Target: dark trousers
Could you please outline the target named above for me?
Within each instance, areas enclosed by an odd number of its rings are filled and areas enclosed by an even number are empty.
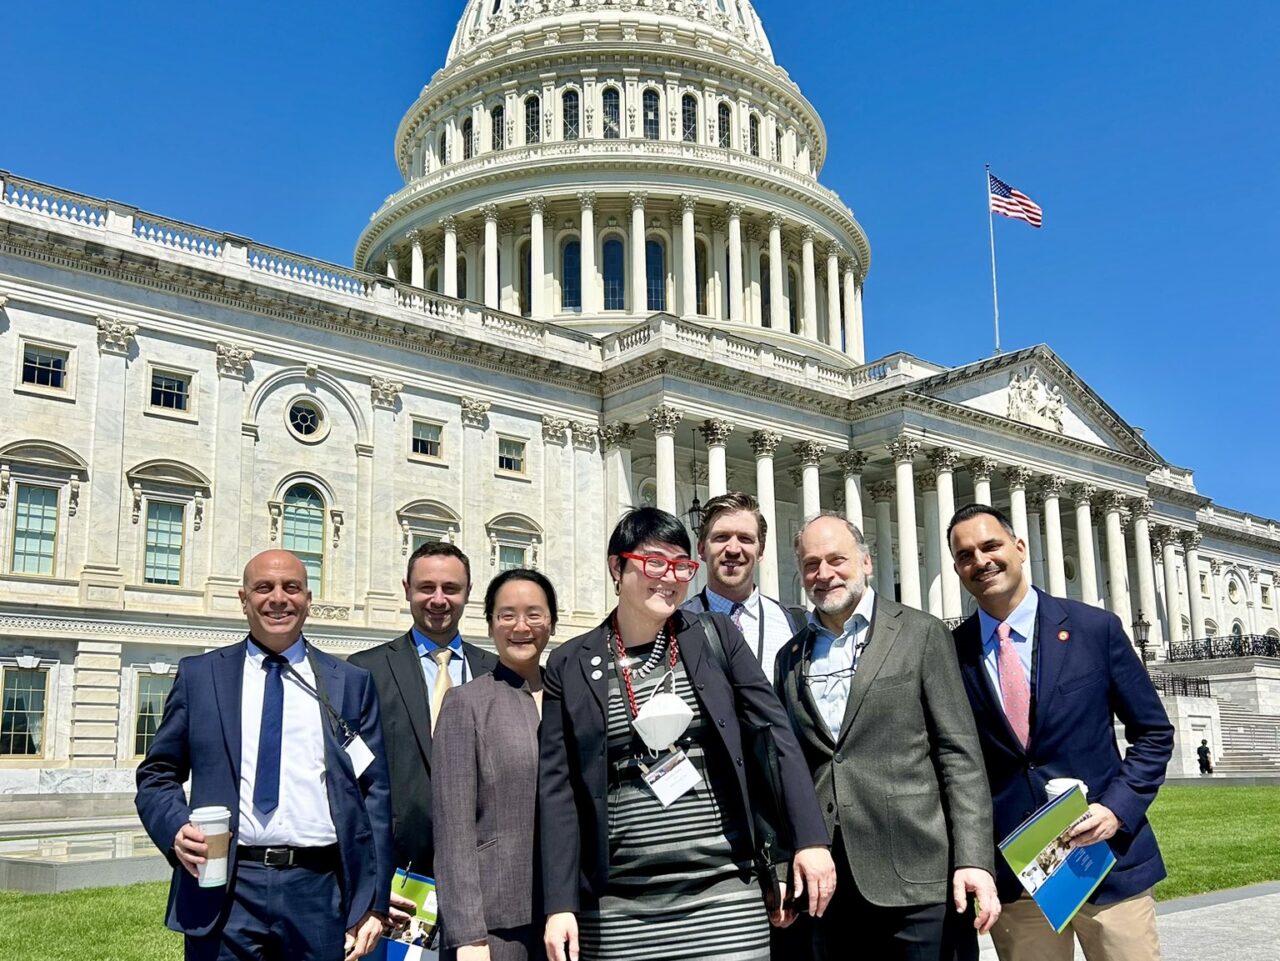
[[[186,937],[185,942],[185,961],[343,961],[345,932],[338,877],[335,871],[315,871],[301,867],[276,868],[254,863],[239,863],[236,869],[235,886],[227,919],[221,931],[204,938]]]
[[[813,919],[807,914],[802,914],[787,928],[770,927],[770,956],[773,961],[811,961],[814,957],[813,934]],[[804,897],[807,899],[807,891]]]
[[[836,893],[821,919],[817,919],[816,957],[821,961],[843,961],[854,956],[881,961],[952,961],[955,949],[953,942],[956,929],[948,920],[948,904],[939,904],[901,908],[877,906],[866,900],[858,889],[848,864],[843,845],[837,830],[832,850],[837,869]]]

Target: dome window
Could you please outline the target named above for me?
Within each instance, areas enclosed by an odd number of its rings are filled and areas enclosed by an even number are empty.
[[[577,90],[567,90],[562,97],[563,129],[563,139],[567,141],[580,139],[580,98]]]
[[[541,103],[537,95],[532,95],[525,100],[525,140],[527,144],[538,144],[541,140]]]
[[[727,102],[722,102],[718,109],[718,146],[724,149],[730,149],[732,145],[731,123],[732,119],[731,110]]]
[[[603,246],[604,310],[625,310],[625,267],[623,245],[621,241],[615,237],[606,240]]]
[[[448,164],[449,160],[449,144],[447,131],[442,131],[437,142],[437,157],[438,161],[441,166]]]
[[[659,102],[659,96],[656,90],[650,88],[645,90],[642,98],[643,114],[643,132],[646,140],[656,140],[660,139]]]
[[[749,150],[752,155],[759,158],[761,154],[760,131],[760,119],[758,115],[752,114],[749,120]]]
[[[610,87],[603,92],[602,101],[603,105],[604,135],[605,139],[620,139],[621,134],[620,109],[620,95],[617,88]]]
[[[467,118],[462,125],[463,151],[463,159],[468,160],[472,158],[474,154],[474,126],[471,118]]]
[[[578,239],[572,239],[565,242],[561,253],[562,265],[561,275],[562,289],[562,311],[567,312],[580,312],[582,307],[581,264],[581,247]]]
[[[646,244],[646,279],[647,307],[649,311],[658,312],[667,310],[666,297],[666,269],[664,244],[659,239],[651,239]]]
[[[685,94],[682,100],[682,138],[684,142],[697,143],[698,114],[698,98],[692,94]]]

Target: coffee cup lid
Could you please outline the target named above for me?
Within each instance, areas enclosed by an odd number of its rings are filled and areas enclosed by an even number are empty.
[[[198,808],[192,810],[190,814],[190,820],[194,822],[204,822],[226,820],[230,819],[231,813],[228,807],[222,806],[206,806]]]

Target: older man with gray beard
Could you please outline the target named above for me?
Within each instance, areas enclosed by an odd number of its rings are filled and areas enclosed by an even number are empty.
[[[807,522],[794,541],[797,564],[814,609],[807,624],[777,656],[774,682],[804,751],[832,837],[839,882],[830,908],[818,922],[816,952],[820,958],[846,957],[854,944],[863,957],[908,961],[940,961],[975,951],[974,928],[986,932],[999,916],[991,843],[991,802],[975,727],[948,630],[938,619],[880,596],[868,585],[873,566],[861,530],[836,515],[821,515]],[[979,903],[972,927],[957,923],[972,893]]]

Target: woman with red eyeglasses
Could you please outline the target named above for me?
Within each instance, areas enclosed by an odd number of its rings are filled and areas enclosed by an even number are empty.
[[[698,568],[685,527],[675,516],[654,508],[639,508],[622,517],[609,540],[608,564],[619,602],[600,627],[557,648],[547,664],[540,743],[539,808],[547,950],[549,961],[657,961],[768,961],[770,918],[752,868],[752,843],[741,725],[773,727],[796,855],[792,871],[810,909],[820,914],[834,889],[835,871],[811,779],[783,709],[747,644],[728,618],[713,614],[724,657],[710,647],[697,616],[680,610]]]

